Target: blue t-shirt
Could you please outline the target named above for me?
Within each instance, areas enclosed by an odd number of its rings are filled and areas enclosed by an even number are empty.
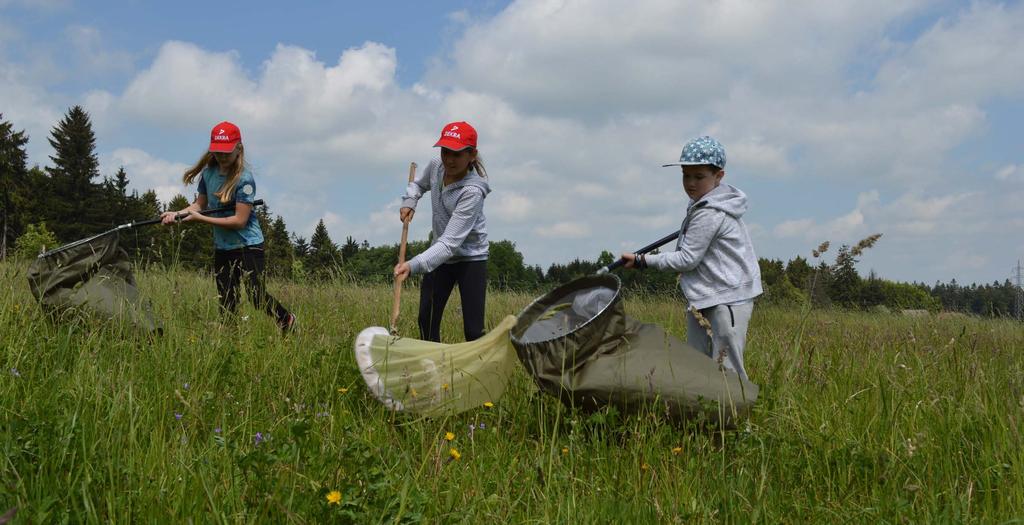
[[[227,203],[221,203],[219,197],[213,194],[220,189],[226,179],[217,167],[207,167],[202,173],[198,186],[198,193],[207,196],[207,209],[229,206],[236,203],[242,203],[251,205],[255,201],[256,187],[253,175],[248,169],[244,169],[234,191],[233,200]],[[264,243],[264,238],[254,209],[243,228],[235,230],[213,225],[215,249],[220,250],[230,250]],[[232,210],[212,214],[213,217],[230,217],[236,213]]]

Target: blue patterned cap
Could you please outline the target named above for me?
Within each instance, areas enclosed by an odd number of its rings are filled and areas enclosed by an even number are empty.
[[[721,169],[725,169],[726,159],[725,150],[721,143],[709,136],[702,136],[687,142],[683,148],[678,162],[663,165],[663,167],[676,166],[699,165],[714,165]]]

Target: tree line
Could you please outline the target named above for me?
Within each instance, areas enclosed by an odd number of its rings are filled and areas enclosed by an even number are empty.
[[[88,112],[76,105],[52,128],[48,141],[53,150],[48,167],[27,166],[28,135],[0,117],[0,258],[16,255],[27,258],[45,249],[92,235],[133,220],[155,217],[163,211],[183,209],[191,202],[181,194],[162,204],[154,191],[128,191],[129,175],[122,166],[112,176],[101,176],[95,151],[96,141]],[[1009,282],[963,286],[954,280],[929,286],[922,283],[899,283],[878,278],[873,272],[862,278],[855,267],[862,253],[876,242],[881,235],[874,235],[853,246],[841,246],[832,262],[824,260],[828,242],[812,252],[810,259],[798,256],[788,261],[759,259],[765,293],[760,301],[784,305],[808,304],[858,309],[902,309],[949,310],[988,316],[1012,316],[1018,289]],[[340,244],[333,240],[322,219],[308,239],[290,232],[284,219],[263,205],[255,210],[264,232],[268,274],[274,278],[300,280],[346,279],[353,281],[389,282],[398,251],[398,244],[374,246],[349,236]],[[212,264],[212,237],[206,229],[184,224],[167,227],[135,228],[121,233],[120,243],[138,264],[208,270]],[[615,260],[616,255],[604,250],[594,261],[580,259],[551,265],[545,270],[536,265],[526,265],[513,240],[491,242],[488,269],[491,287],[538,293],[594,272]],[[657,271],[617,271],[628,294],[679,294],[676,274]],[[408,243],[408,258],[429,247],[429,239]]]

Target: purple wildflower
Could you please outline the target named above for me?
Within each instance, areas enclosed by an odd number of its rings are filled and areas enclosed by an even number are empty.
[[[12,376],[16,377],[20,377],[21,375],[17,368],[11,368],[10,372]]]
[[[486,427],[484,422],[480,422],[479,425],[479,429],[485,429]]]
[[[183,417],[181,413],[175,413],[174,416],[176,420],[180,421],[182,418]]]
[[[257,432],[254,437],[254,444],[258,446],[260,443],[264,441],[264,437],[262,433],[263,432]]]
[[[220,434],[222,430],[221,427],[217,427],[214,429],[214,433],[216,434]]]

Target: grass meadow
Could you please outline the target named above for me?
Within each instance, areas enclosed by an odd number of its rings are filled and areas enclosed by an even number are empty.
[[[28,289],[24,263],[0,262],[0,513],[17,506],[14,523],[442,523],[1024,523],[1024,324],[947,315],[916,318],[850,312],[756,307],[749,334],[747,368],[762,394],[751,418],[737,430],[720,434],[665,423],[655,410],[639,416],[576,413],[538,391],[520,367],[502,400],[451,419],[418,419],[387,412],[365,389],[351,353],[354,336],[365,327],[389,323],[391,288],[338,281],[315,284],[269,282],[270,292],[299,314],[299,332],[282,339],[270,319],[245,304],[237,321],[218,317],[213,277],[180,271],[142,271],[136,277],[164,325],[164,335],[151,339],[125,327],[80,320],[52,323],[39,309]],[[684,337],[683,305],[678,299],[628,296],[626,313]],[[525,306],[534,295],[492,291],[488,297],[488,327]],[[399,332],[415,338],[418,289],[406,287]],[[462,340],[457,294],[453,294],[443,329],[448,343]]]

